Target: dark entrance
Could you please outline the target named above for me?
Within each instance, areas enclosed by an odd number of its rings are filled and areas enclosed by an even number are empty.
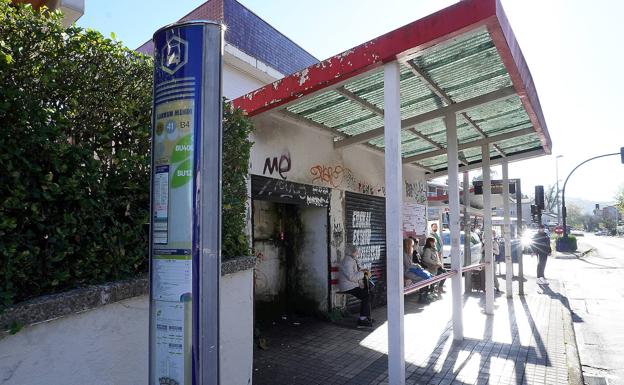
[[[330,189],[252,175],[253,244],[258,260],[255,271],[254,284],[254,300],[256,322],[291,319],[294,315],[312,315],[327,311],[329,254],[328,249],[328,212]]]

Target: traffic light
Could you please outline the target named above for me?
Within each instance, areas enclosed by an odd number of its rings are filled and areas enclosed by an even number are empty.
[[[536,221],[536,217],[538,213],[538,207],[536,205],[532,205],[530,206],[531,212],[532,222],[534,222]]]
[[[624,147],[621,147],[620,149],[621,161],[624,165]]]
[[[536,186],[535,187],[535,203],[539,209],[543,210],[545,208],[544,195],[544,187],[540,185]]]

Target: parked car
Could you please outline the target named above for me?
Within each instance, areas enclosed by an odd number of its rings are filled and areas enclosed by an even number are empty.
[[[475,233],[471,233],[470,236],[471,264],[479,263],[481,259],[482,248],[482,244],[479,238]],[[443,263],[446,268],[450,267],[451,262],[450,258],[451,246],[451,242],[450,231],[442,231],[443,255]],[[463,231],[461,231],[460,236],[460,260],[464,262],[464,246],[465,236]]]

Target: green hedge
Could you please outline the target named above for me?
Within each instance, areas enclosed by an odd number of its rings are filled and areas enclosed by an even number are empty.
[[[573,252],[578,250],[577,240],[575,236],[568,235],[567,237],[560,237],[556,239],[556,249],[557,251],[566,252]]]
[[[45,16],[27,6],[10,6],[7,0],[0,1],[0,152],[0,307],[32,297],[85,285],[135,276],[147,272],[149,188],[149,133],[152,97],[152,59],[125,48],[121,43],[105,38],[98,32],[74,27],[63,29],[58,12]],[[245,179],[251,144],[247,139],[252,126],[239,112],[225,109],[224,148],[234,145],[235,151],[226,152],[224,169],[231,170],[224,181],[224,256],[248,254],[247,240],[243,235],[245,220]]]

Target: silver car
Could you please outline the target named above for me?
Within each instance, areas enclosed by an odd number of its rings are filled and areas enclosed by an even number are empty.
[[[471,260],[470,264],[475,264],[480,262],[481,258],[482,249],[482,245],[481,241],[476,233],[470,233],[470,240]],[[451,242],[450,231],[442,231],[443,255],[443,263],[445,267],[450,267],[451,262],[450,258],[451,246]],[[464,262],[464,248],[465,236],[463,231],[461,231],[460,236],[460,260]]]

